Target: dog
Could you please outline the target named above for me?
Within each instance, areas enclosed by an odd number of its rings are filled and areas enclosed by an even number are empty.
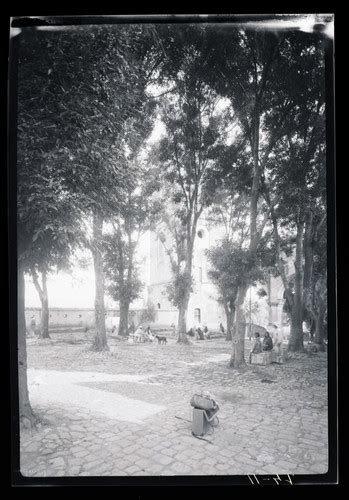
[[[163,336],[160,336],[156,335],[155,338],[157,338],[158,342],[158,344],[167,344],[167,338]]]

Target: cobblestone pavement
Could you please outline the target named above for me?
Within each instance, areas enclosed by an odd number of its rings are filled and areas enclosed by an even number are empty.
[[[75,476],[209,475],[318,474],[327,472],[328,455],[327,440],[327,356],[323,353],[298,355],[281,365],[249,366],[242,370],[231,370],[227,365],[229,358],[229,344],[222,339],[194,343],[190,346],[179,345],[171,338],[167,345],[147,344],[133,345],[110,339],[111,353],[94,353],[88,350],[86,340],[73,336],[67,341],[57,336],[54,340],[28,343],[29,385],[32,408],[43,419],[37,431],[22,430],[20,443],[21,473],[30,477]],[[212,391],[220,405],[219,426],[203,440],[192,437],[190,397],[200,389]]]

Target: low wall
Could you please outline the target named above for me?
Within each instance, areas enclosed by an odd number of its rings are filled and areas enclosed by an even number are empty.
[[[95,312],[93,308],[49,308],[49,323],[50,327],[74,326],[93,327],[95,323]],[[178,310],[155,310],[155,322],[169,327],[174,324],[177,328],[178,320]],[[40,325],[41,315],[41,308],[26,308],[25,312],[26,324],[28,328],[34,319],[36,326]],[[119,317],[119,309],[106,309],[106,327],[109,331],[113,325],[117,325]],[[129,323],[134,323],[136,328],[141,321],[141,317],[144,310],[138,309],[129,311]],[[262,337],[266,330],[263,326],[252,324],[252,335],[257,331]],[[210,330],[218,330],[220,326],[215,323],[205,322]],[[249,322],[245,326],[245,334],[249,338]],[[287,333],[283,331],[283,336]]]
[[[75,326],[88,326],[92,328],[95,323],[95,312],[93,308],[49,308],[49,323],[50,327]],[[41,308],[26,308],[25,315],[27,328],[34,320],[36,325],[39,325],[41,320]],[[119,318],[119,310],[115,309],[106,309],[106,324],[108,329],[108,325],[114,323],[110,318]],[[129,313],[129,319],[131,323],[133,320],[136,325],[143,311],[141,310],[131,310]],[[109,317],[111,321],[107,321]]]

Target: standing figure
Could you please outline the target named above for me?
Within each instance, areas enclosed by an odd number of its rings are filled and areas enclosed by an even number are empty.
[[[278,327],[274,323],[273,328],[274,326],[273,339],[273,344],[276,357],[276,362],[281,363],[282,361],[282,339],[278,332]]]
[[[249,363],[251,363],[252,358],[252,354],[258,354],[262,352],[262,343],[260,339],[260,335],[257,331],[254,335],[255,335],[255,339],[250,352],[249,357]]]

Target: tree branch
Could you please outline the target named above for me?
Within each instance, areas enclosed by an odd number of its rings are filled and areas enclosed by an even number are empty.
[[[169,93],[171,93],[175,91],[178,87],[176,86],[172,88],[159,94],[155,96],[149,96],[148,95],[147,100],[155,99],[163,96]]]
[[[176,139],[174,137],[174,147],[175,161],[177,169],[179,181],[181,188],[185,198],[187,209],[189,209],[189,204],[190,206],[188,195],[185,188],[184,181],[183,177],[180,170],[180,163],[178,158],[177,143]],[[190,196],[190,187],[189,189],[189,198]]]

